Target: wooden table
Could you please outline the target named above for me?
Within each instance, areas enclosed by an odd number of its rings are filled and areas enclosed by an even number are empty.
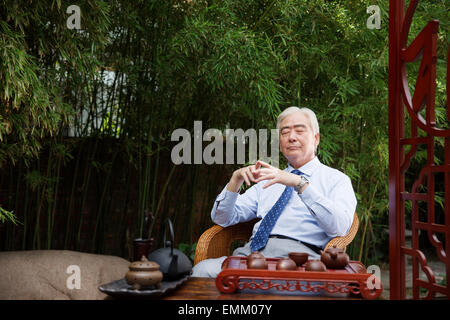
[[[245,292],[237,292],[228,294],[220,292],[216,287],[214,278],[198,278],[192,277],[175,290],[168,293],[161,298],[165,300],[312,300],[310,299],[319,300],[341,299],[350,300],[360,300],[361,296],[350,296],[346,294],[334,295],[327,295],[323,294],[319,295],[292,294],[265,292],[250,292],[253,290],[248,290]]]

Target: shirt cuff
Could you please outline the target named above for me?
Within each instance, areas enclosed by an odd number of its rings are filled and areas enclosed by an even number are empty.
[[[216,198],[216,202],[224,200],[224,199],[234,195],[229,195],[232,194],[236,194],[236,199],[238,194],[239,196],[239,193],[232,192],[228,190],[227,189],[227,185],[226,185],[219,195]]]
[[[224,226],[228,224],[232,217],[234,211],[234,207],[238,197],[240,193],[236,192],[232,192],[228,190],[226,185],[221,193],[217,196],[215,202],[212,212],[211,217],[214,222],[219,225]]]

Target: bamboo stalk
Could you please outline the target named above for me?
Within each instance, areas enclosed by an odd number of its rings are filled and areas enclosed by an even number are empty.
[[[130,187],[129,189],[130,181],[130,167],[131,166],[127,165],[126,180],[125,184],[122,186],[125,186],[124,190],[120,193],[125,193],[125,199],[123,203],[123,204],[122,212],[119,217],[119,222],[116,226],[116,230],[115,234],[119,234],[120,243],[126,244],[121,247],[121,255],[122,257],[125,253],[126,245],[127,241],[126,240],[126,232],[127,228],[122,227],[125,225],[124,222],[125,218],[127,215],[127,211],[129,203],[130,195]]]
[[[74,169],[72,182],[69,201],[68,214],[66,224],[64,240],[63,249],[67,249],[68,242],[70,231],[70,221],[71,221],[74,204],[74,197],[78,175],[80,164],[81,157],[83,148],[85,141],[84,139],[80,139],[81,142],[79,148],[76,161],[75,169]]]
[[[160,141],[158,141],[156,155],[156,159],[154,172],[152,193],[151,207],[151,211],[154,212],[155,208],[156,190],[156,184],[158,177],[159,170],[160,150]]]
[[[256,30],[256,29],[259,25],[264,19],[269,12],[270,12],[277,1],[275,0],[273,0],[270,4],[257,21],[252,28],[252,30]]]
[[[26,246],[26,241],[28,226],[28,212],[27,207],[28,209],[29,189],[29,183],[27,179],[25,182],[25,188],[24,192],[25,196],[23,210],[23,223],[24,229],[22,239],[22,250],[25,250]],[[20,193],[18,193],[17,192],[16,197],[16,209],[18,206],[19,197]],[[29,172],[29,167],[27,167],[27,175]]]
[[[177,201],[175,203],[174,214],[172,218],[171,218],[173,222],[177,221],[178,217],[178,214],[184,214],[183,210],[186,210],[186,206],[188,202],[187,199],[189,192],[186,190],[189,189],[189,186],[192,186],[191,181],[188,177],[189,177],[189,172],[186,173],[187,169],[183,171],[184,180],[183,178],[183,183],[182,185],[177,187],[177,198],[176,196]]]
[[[100,200],[97,217],[96,220],[93,233],[92,251],[95,252],[96,246],[97,234],[99,226],[101,219],[103,216],[103,209],[106,196],[108,190],[109,192],[110,188],[110,184],[112,173],[114,169],[114,166],[115,160],[118,154],[119,150],[117,147],[116,150],[113,155],[110,168],[106,177],[105,184],[104,182],[103,190],[101,195]]]
[[[9,190],[9,208],[13,207],[12,206],[13,199],[15,199],[14,207],[18,216],[19,209],[18,211],[19,205],[19,195],[23,196],[20,192],[20,185],[21,187],[20,178],[22,177],[23,163],[21,160],[18,165],[18,170],[17,177],[14,173],[13,166],[10,166],[10,179],[11,185],[10,183],[11,188]],[[5,250],[14,250],[15,246],[14,242],[16,233],[16,224],[8,224],[11,226],[7,230],[12,232],[7,232],[6,239],[10,239],[8,244],[5,243]],[[14,198],[12,191],[13,189],[14,177],[16,177],[16,185]]]
[[[197,187],[189,189],[192,193],[192,200],[190,210],[189,219],[188,223],[189,227],[189,239],[192,239],[193,230],[194,224],[189,222],[192,222],[193,218],[197,213],[195,211],[195,207],[197,190],[200,188]],[[202,168],[198,166],[194,166],[194,172],[192,186],[197,186],[199,167],[200,169]],[[186,238],[185,234],[183,238]]]
[[[84,186],[81,205],[80,210],[80,218],[77,235],[77,242],[76,240],[77,245],[77,249],[80,250],[81,248],[81,232],[83,225],[83,210],[85,205],[87,193],[89,188],[90,181],[92,170],[92,165],[88,165],[87,168],[87,173],[85,169],[84,173],[85,172],[83,183],[83,187]],[[93,161],[97,150],[98,144],[99,139],[95,139],[95,141],[94,145],[92,149],[91,155],[89,159],[88,164]]]
[[[150,153],[151,147],[151,132],[149,132],[148,137],[148,144],[146,152],[145,151],[146,157],[146,162],[144,174],[144,188],[140,205],[141,214],[139,224],[139,237],[141,238],[143,233],[144,223],[145,214],[144,214],[148,207],[147,199],[148,199],[149,188],[149,184],[151,172],[151,157]],[[157,172],[157,169],[155,169],[155,172]],[[156,173],[155,176],[156,178]],[[156,179],[155,177],[154,180]]]
[[[153,229],[153,227],[158,215],[162,200],[164,199],[164,195],[168,187],[170,181],[174,172],[176,167],[178,167],[176,165],[172,165],[168,177],[165,182],[158,201],[158,204],[154,213],[154,219],[151,225],[149,234],[151,234]]]
[[[51,191],[51,186],[47,189],[45,193],[45,197],[47,201],[47,231],[46,235],[47,239],[45,246],[48,250],[49,249],[51,238],[50,232],[51,228],[51,205],[52,207],[51,201],[49,201],[50,194],[48,194],[49,190]],[[51,174],[52,169],[51,168],[52,164],[50,160],[50,154],[52,154],[55,152],[54,141],[50,143],[49,152],[49,160],[47,164],[47,168],[48,176],[47,174],[46,179],[49,183],[53,180],[51,178],[52,172]],[[55,192],[55,190],[52,191]]]
[[[363,232],[361,239],[360,249],[359,250],[358,261],[361,261],[363,253],[363,247],[365,243],[365,237],[367,229],[368,224],[368,220],[366,220],[364,225]]]
[[[53,191],[54,192],[53,199],[52,203],[48,206],[49,210],[49,221],[48,230],[47,245],[47,249],[51,249],[52,244],[51,242],[53,234],[54,219],[56,211],[56,207],[58,198],[59,183],[61,179],[61,167],[62,157],[61,155],[57,158],[56,173],[56,178]]]
[[[142,181],[143,172],[142,155],[142,146],[141,142],[143,140],[142,117],[138,117],[137,121],[138,129],[138,142],[139,140],[138,149],[138,175],[139,179],[138,198],[138,210],[137,214],[138,228],[138,232],[140,238],[142,235],[144,219],[143,204],[142,206],[143,201],[145,186],[145,181]],[[142,105],[138,102],[136,106],[137,108],[137,113],[141,115]],[[127,90],[128,96],[128,102],[130,97],[130,90]],[[129,35],[127,32],[127,38]],[[129,42],[129,37],[128,40]]]
[[[45,196],[47,188],[47,178],[48,180],[50,174],[51,160],[52,155],[53,154],[49,153],[48,162],[46,170],[46,175],[42,184],[42,188],[40,192],[39,189],[37,193],[39,195],[38,200],[36,220],[35,224],[35,228],[33,238],[33,243],[32,248],[34,249],[38,249],[38,251],[41,247],[40,228],[40,218],[43,204],[46,198]],[[40,158],[38,158],[38,169],[40,169]],[[39,187],[41,187],[41,183],[39,183]]]
[[[358,260],[361,261],[363,249],[363,247],[365,240],[365,236],[367,229],[368,224],[370,219],[370,212],[373,205],[374,198],[377,190],[378,180],[375,184],[369,204],[369,206],[366,211],[366,219],[367,219],[363,230],[363,234],[361,240],[360,251],[358,256]]]
[[[115,95],[115,86],[118,76],[117,74],[114,75],[114,79],[112,89],[106,88],[105,90],[106,85],[103,80],[103,71],[102,69],[100,79],[101,79],[100,83],[101,101],[102,110],[101,111],[102,115],[101,119],[101,123],[99,127],[100,135],[103,137],[111,137],[113,110],[109,105],[114,105],[113,103]],[[98,238],[97,234],[101,223],[103,227],[102,219],[104,214],[105,208],[109,208],[108,204],[110,201],[111,197],[107,197],[107,190],[110,190],[111,178],[112,173],[114,169],[114,163],[119,151],[119,147],[116,147],[112,158],[111,165],[107,174],[107,177],[103,186],[103,190],[100,199],[97,216],[94,228],[93,236],[92,251],[95,251],[97,242],[103,240],[104,236],[99,238],[100,240],[96,239]],[[108,126],[105,130],[104,126],[106,118],[108,121]],[[106,102],[104,99],[105,92],[107,92]],[[97,250],[102,251],[99,243]],[[108,117],[108,108],[111,112]]]

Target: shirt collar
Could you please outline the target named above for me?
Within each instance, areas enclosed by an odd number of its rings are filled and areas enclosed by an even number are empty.
[[[298,169],[300,171],[309,177],[321,163],[317,157],[316,155],[313,159],[308,162]],[[295,168],[293,167],[289,164],[287,170],[288,172],[292,172]]]

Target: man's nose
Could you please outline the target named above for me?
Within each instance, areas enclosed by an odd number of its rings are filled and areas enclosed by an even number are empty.
[[[289,133],[289,137],[288,138],[290,142],[296,141],[297,139],[297,135],[296,135],[294,130],[293,130]]]

